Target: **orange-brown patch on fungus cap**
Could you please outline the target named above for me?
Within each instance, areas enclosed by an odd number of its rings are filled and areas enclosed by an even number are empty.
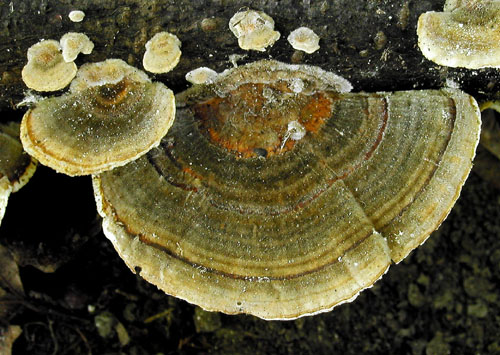
[[[33,174],[36,168],[36,163],[28,154],[24,152],[23,148],[19,139],[19,124],[12,122],[7,124],[0,124],[0,222],[2,220],[10,193],[17,191],[26,184]]]
[[[59,42],[52,40],[42,40],[29,48],[27,53],[28,63],[22,68],[22,78],[25,84],[30,88],[39,91],[56,91],[62,89],[67,86],[76,75],[77,69],[75,63],[65,61],[61,52],[61,48]]]
[[[241,48],[247,50],[265,51],[266,48],[273,45],[280,37],[280,33],[274,30],[274,20],[268,15],[261,11],[247,10],[245,11],[238,12],[229,20],[229,28],[238,39],[238,43]]]
[[[118,59],[110,59],[100,63],[84,64],[72,84],[69,93],[62,96],[41,101],[24,115],[21,126],[21,140],[26,151],[44,164],[60,172],[70,175],[96,174],[124,164],[139,157],[158,144],[170,127],[175,116],[174,97],[172,91],[160,83],[152,83],[146,74]]]
[[[210,310],[231,313],[249,313],[265,319],[289,319],[330,310],[336,305],[353,299],[383,275],[392,262],[399,262],[426,239],[450,211],[470,170],[479,135],[480,119],[477,105],[472,97],[458,90],[429,90],[388,93],[349,93],[350,85],[344,79],[315,67],[283,64],[275,61],[260,61],[220,73],[212,84],[194,86],[176,97],[178,105],[176,120],[160,146],[130,164],[93,177],[95,197],[105,233],[130,268],[166,292]]]
[[[143,65],[145,70],[154,73],[166,73],[172,70],[179,62],[181,54],[180,45],[181,47],[181,41],[173,34],[166,32],[160,32],[153,36],[145,45],[146,51],[143,57]]]

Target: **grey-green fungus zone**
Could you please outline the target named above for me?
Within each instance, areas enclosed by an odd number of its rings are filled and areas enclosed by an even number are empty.
[[[159,145],[135,161],[93,177],[95,197],[105,233],[130,269],[168,293],[210,310],[232,314],[247,313],[266,319],[291,319],[327,311],[339,304],[351,300],[381,277],[392,263],[398,263],[423,242],[444,220],[458,197],[470,170],[479,136],[480,118],[477,104],[471,96],[454,89],[367,93],[349,93],[351,85],[340,77],[316,67],[265,60],[225,71],[208,84],[196,85],[177,96],[176,120]]]

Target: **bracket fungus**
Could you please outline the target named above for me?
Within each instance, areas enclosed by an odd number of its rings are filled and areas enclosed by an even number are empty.
[[[440,65],[452,67],[462,67],[472,69],[477,69],[485,67],[500,67],[500,1],[496,0],[479,1],[475,0],[460,1],[454,0],[445,3],[444,12],[426,12],[419,17],[417,29],[419,47],[426,58]]]
[[[178,104],[176,120],[161,144],[143,157],[122,167],[93,177],[95,197],[105,233],[130,268],[166,292],[210,310],[228,313],[249,313],[265,319],[289,319],[328,311],[338,304],[354,299],[360,291],[370,286],[384,274],[392,262],[399,262],[428,237],[448,215],[470,170],[479,135],[480,122],[477,104],[471,96],[455,89],[368,93],[347,93],[351,86],[344,79],[315,67],[264,60],[225,71],[211,84],[194,86],[176,97]],[[302,82],[302,90],[292,90],[298,80]]]
[[[68,175],[79,175],[94,174],[120,166],[144,154],[153,147],[157,146],[172,124],[175,114],[175,106],[173,92],[160,83],[152,83],[145,73],[118,59],[109,59],[103,62],[82,65],[68,93],[62,96],[43,100],[25,114],[21,124],[21,140],[25,150],[43,164]]]
[[[84,17],[85,19],[85,14],[83,11],[79,10],[71,10],[68,15],[69,19],[73,22],[78,22],[76,23],[83,21]]]
[[[65,61],[61,52],[61,48],[59,42],[54,40],[42,40],[29,48],[27,53],[28,63],[22,68],[22,78],[24,82],[28,87],[37,91],[56,91],[65,88],[72,80],[75,77],[77,70],[75,63]]]
[[[33,174],[36,168],[36,163],[29,155],[25,153],[19,139],[19,124],[14,122],[7,124],[0,124],[0,223],[2,221],[10,194],[17,191],[26,184]]]
[[[268,15],[261,11],[248,10],[246,11],[237,12],[229,21],[229,28],[238,39],[238,43],[241,48],[247,50],[265,51],[266,47],[272,46],[280,37],[280,33],[274,30],[274,20]]]
[[[181,55],[181,49],[180,51],[181,42],[176,35],[166,32],[160,32],[153,36],[145,45],[146,51],[143,57],[143,63],[144,69],[152,73],[166,73],[172,70],[179,62]]]
[[[316,51],[320,48],[319,43],[319,36],[312,30],[306,27],[300,27],[291,32],[287,38],[288,42],[292,45],[293,48],[297,50],[301,50],[309,54],[310,54]]]
[[[212,69],[205,67],[199,67],[187,73],[185,77],[187,81],[193,84],[207,84],[212,83],[215,79],[217,77],[218,73]]]
[[[60,41],[60,45],[62,49],[62,53],[63,57],[66,62],[71,62],[75,60],[80,53],[89,54],[93,51],[94,47],[94,43],[90,40],[88,36],[82,33],[68,32],[61,37]]]

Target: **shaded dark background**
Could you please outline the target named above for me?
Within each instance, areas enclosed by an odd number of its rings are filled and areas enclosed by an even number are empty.
[[[93,198],[90,177],[70,178],[41,166],[29,184],[12,196],[0,229],[0,242],[12,250],[21,266],[21,276],[27,295],[8,321],[22,326],[23,333],[14,345],[14,354],[56,354],[255,353],[332,353],[469,354],[500,353],[500,315],[498,298],[500,267],[500,195],[494,181],[499,181],[498,160],[481,148],[461,197],[448,218],[429,240],[400,264],[395,266],[373,287],[365,291],[352,303],[339,306],[331,312],[287,322],[263,321],[251,316],[232,316],[205,312],[185,302],[166,295],[130,272],[101,232]],[[160,30],[168,30],[181,38],[183,54],[179,65],[170,73],[154,76],[177,92],[186,88],[185,73],[199,66],[207,66],[217,71],[230,68],[229,54],[247,55],[239,64],[270,57],[286,62],[314,64],[342,75],[351,81],[356,91],[423,89],[443,87],[451,79],[479,100],[495,98],[498,90],[498,72],[494,69],[470,70],[440,67],[424,59],[416,45],[416,21],[422,12],[442,9],[443,1],[354,1],[350,0],[328,1],[143,1],[81,0],[76,8],[71,1],[54,0],[0,1],[0,121],[20,120],[25,109],[14,109],[26,90],[19,73],[26,62],[26,49],[42,38],[58,39],[68,31],[84,31],[96,44],[93,54],[77,58],[78,65],[114,57],[123,59],[140,68],[145,42]],[[226,25],[233,14],[246,6],[264,11],[274,19],[282,37],[265,53],[242,51]],[[321,38],[321,49],[310,55],[294,51],[286,40],[289,32],[300,26],[311,27]],[[77,8],[88,14],[82,23],[70,23],[66,13]],[[110,323],[108,334],[100,334],[96,323]],[[131,340],[126,344],[118,335],[123,327]]]

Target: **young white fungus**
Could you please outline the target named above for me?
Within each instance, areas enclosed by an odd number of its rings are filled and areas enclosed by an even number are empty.
[[[310,29],[306,27],[300,27],[290,33],[287,39],[294,49],[303,51],[309,54],[313,53],[320,48],[319,43],[319,36],[315,32]]]
[[[280,34],[278,31],[274,31],[274,20],[264,12],[251,10],[238,12],[229,20],[229,28],[238,39],[238,43],[241,48],[247,50],[265,51],[266,47],[271,46],[280,38]]]
[[[60,44],[62,49],[62,53],[63,57],[66,62],[71,62],[75,60],[79,53],[87,54],[91,53],[94,47],[94,43],[90,40],[88,36],[82,33],[68,32],[60,39]]]
[[[146,49],[143,59],[143,65],[146,70],[153,73],[166,73],[173,69],[178,63],[180,59],[181,53],[180,47],[181,43],[177,36],[167,32],[160,32],[151,38],[145,45]]]
[[[69,19],[73,22],[80,22],[84,19],[85,15],[86,14],[82,11],[78,10],[72,10],[68,15]]]
[[[193,84],[207,84],[212,83],[218,74],[217,72],[209,68],[205,67],[200,67],[198,68],[193,70],[187,73],[185,77],[187,81],[188,81]]]

